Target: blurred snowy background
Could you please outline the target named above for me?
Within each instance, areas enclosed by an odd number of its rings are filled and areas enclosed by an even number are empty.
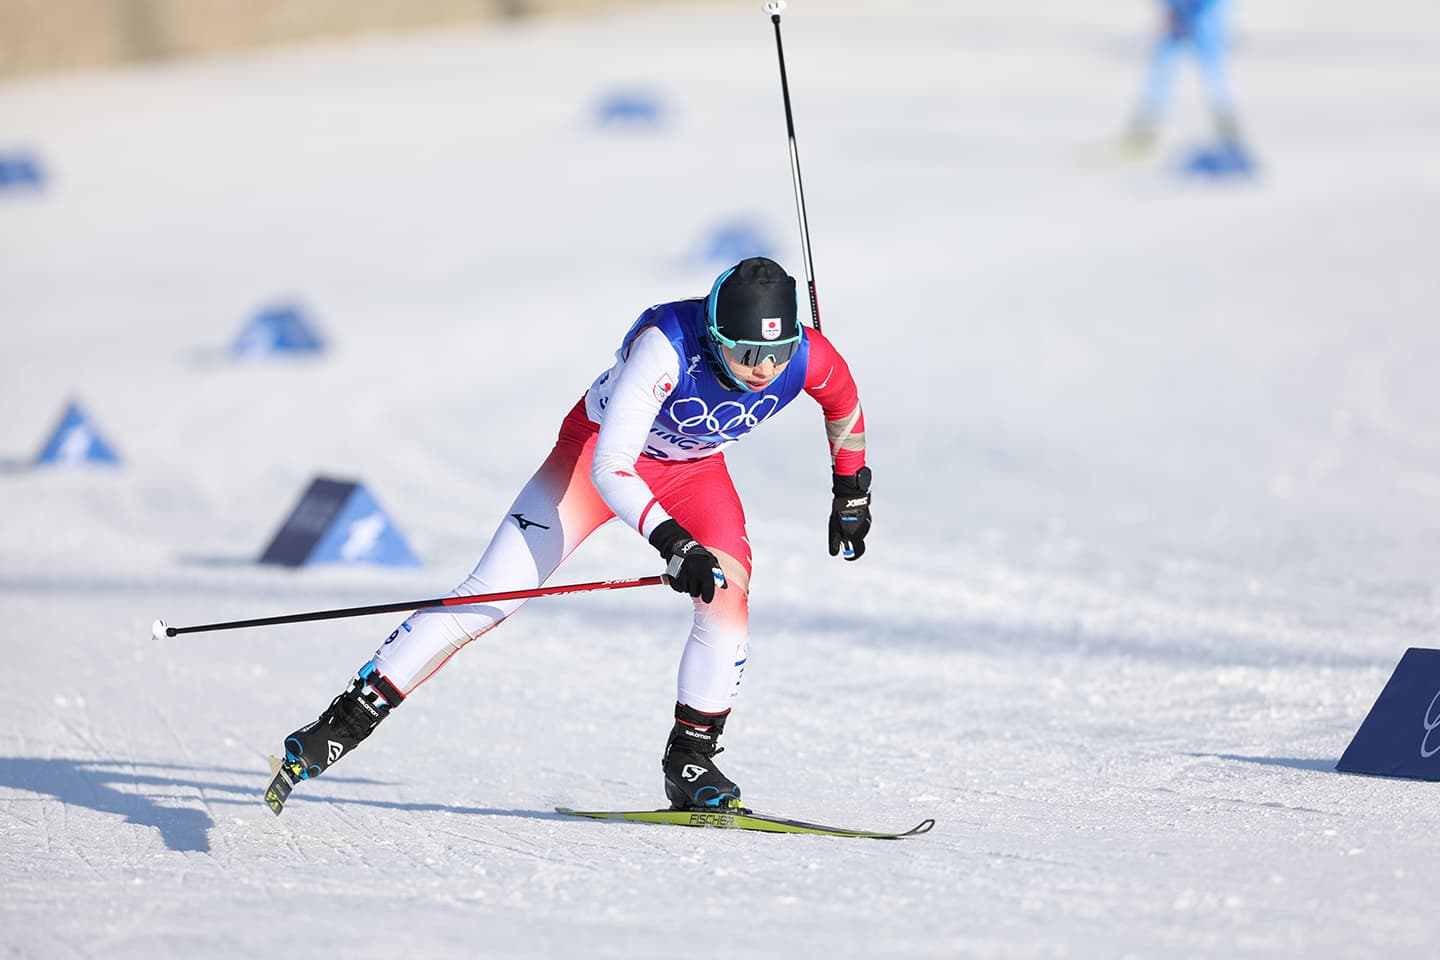
[[[354,956],[1368,956],[1433,949],[1434,784],[1340,776],[1332,768],[1406,647],[1439,645],[1440,283],[1440,9],[1414,0],[1243,3],[1236,9],[1232,77],[1255,169],[1226,177],[1184,172],[1210,123],[1189,66],[1153,153],[1126,159],[1112,149],[1133,109],[1157,15],[1149,3],[794,2],[782,24],[824,328],[852,360],[866,406],[877,523],[862,563],[825,556],[829,468],[818,413],[803,399],[730,456],[756,552],[752,661],[727,740],[727,764],[758,809],[854,826],[902,828],[933,815],[933,834],[894,844],[591,823],[556,818],[552,805],[645,807],[662,802],[658,769],[688,607],[667,590],[635,590],[542,600],[459,656],[343,766],[299,791],[278,821],[260,802],[267,753],[336,694],[399,617],[149,639],[154,617],[181,625],[440,595],[457,583],[632,318],[652,302],[704,293],[717,270],[754,251],[802,269],[772,30],[756,3],[669,4],[377,34],[98,69],[12,75],[0,84],[0,587],[7,687],[0,737],[0,956],[235,956],[317,949]],[[363,482],[424,566],[255,564],[306,484],[320,474]],[[315,354],[235,358],[231,348],[254,317],[278,306],[301,314],[325,344]],[[559,572],[562,581],[658,573],[648,545],[609,527]],[[35,464],[73,400],[119,464]]]

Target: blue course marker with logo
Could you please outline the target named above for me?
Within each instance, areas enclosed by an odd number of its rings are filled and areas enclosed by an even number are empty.
[[[368,564],[395,566],[420,566],[421,562],[389,517],[366,488],[356,482],[317,477],[312,482],[260,558],[261,563],[295,567],[319,563]]]
[[[1391,677],[1336,766],[1337,771],[1343,772],[1432,781],[1440,781],[1440,649],[1410,648],[1402,657]]]

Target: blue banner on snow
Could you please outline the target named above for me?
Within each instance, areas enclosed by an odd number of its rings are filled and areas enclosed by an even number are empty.
[[[1433,781],[1440,780],[1440,649],[1410,648],[1404,654],[1385,687],[1335,768],[1342,772]]]

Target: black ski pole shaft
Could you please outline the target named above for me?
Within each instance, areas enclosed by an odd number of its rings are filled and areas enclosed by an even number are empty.
[[[780,13],[786,6],[785,0],[769,0],[761,8],[769,14],[774,30],[785,115],[791,168],[802,246],[803,260],[810,301],[813,323],[816,330],[820,330],[821,325],[806,211],[793,116],[782,42]]]
[[[156,620],[152,627],[152,636],[157,639],[185,634],[336,619],[440,607],[499,602],[578,592],[619,589],[655,585],[667,582],[665,574],[645,577],[542,587],[478,595],[447,597],[370,605],[181,627],[167,626],[163,620]]]

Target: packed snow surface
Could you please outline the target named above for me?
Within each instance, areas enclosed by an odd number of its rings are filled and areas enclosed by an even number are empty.
[[[703,293],[740,236],[804,275],[772,29],[756,3],[690,5],[416,34],[9,82],[0,87],[0,150],[35,158],[44,182],[0,188],[0,608],[6,633],[0,755],[0,957],[1230,957],[1426,955],[1440,938],[1436,784],[1338,774],[1333,767],[1407,647],[1440,647],[1440,279],[1440,7],[1417,1],[1278,0],[1239,8],[1233,78],[1257,170],[1239,178],[1183,176],[1184,153],[1210,134],[1200,89],[1188,71],[1155,154],[1126,162],[1110,150],[1136,98],[1155,13],[1143,3],[796,3],[782,23],[823,329],[850,358],[865,403],[876,525],[861,563],[825,554],[830,469],[818,408],[803,398],[730,454],[756,557],[751,658],[723,760],[758,810],[850,826],[901,829],[934,816],[931,834],[894,843],[567,820],[552,807],[654,807],[688,602],[659,587],[541,599],[460,654],[329,775],[299,787],[278,820],[260,801],[268,753],[323,708],[401,618],[395,615],[155,638],[149,629],[441,596],[460,580],[632,318],[651,303]],[[424,564],[275,567],[254,562],[315,476],[361,481]],[[230,346],[249,317],[275,304],[300,304],[327,346],[310,358],[231,358]],[[560,569],[558,582],[651,575],[660,563],[640,537],[612,525]],[[37,467],[32,462],[70,400],[78,400],[121,464]]]

